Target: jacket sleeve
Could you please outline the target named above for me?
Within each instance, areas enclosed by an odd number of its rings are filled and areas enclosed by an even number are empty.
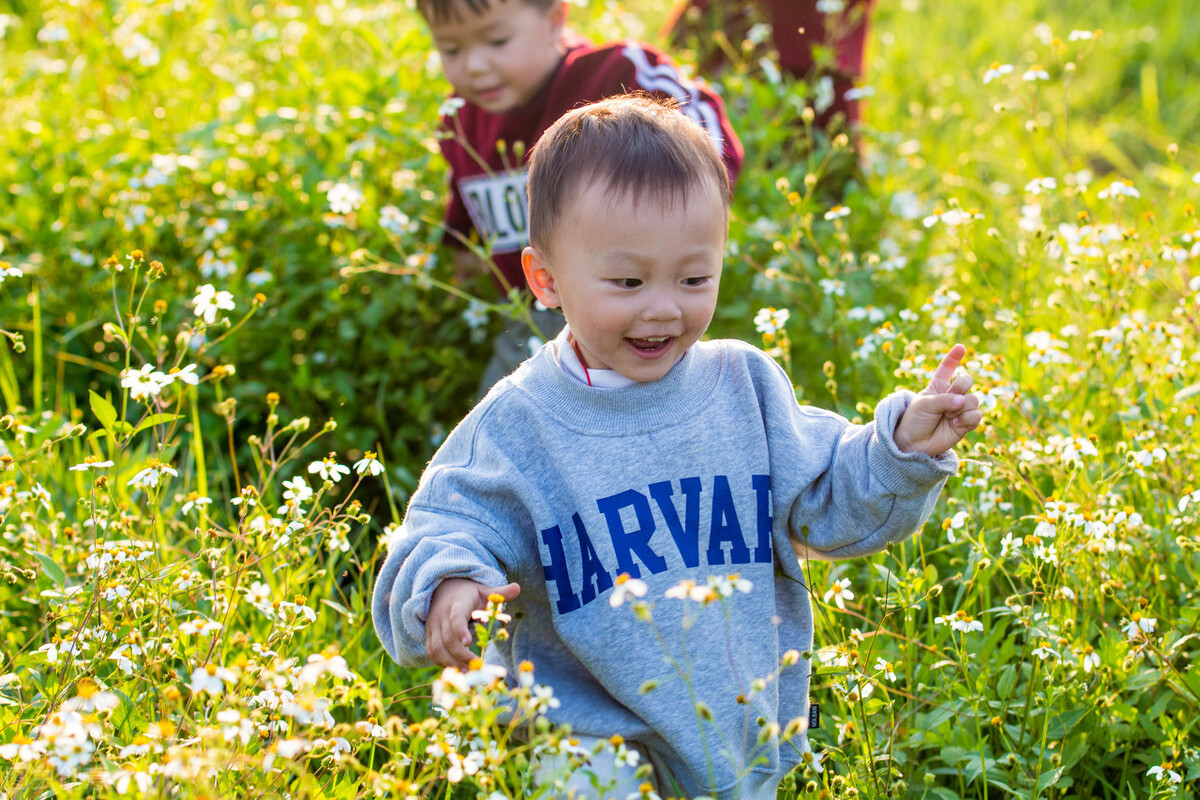
[[[679,102],[683,113],[698,123],[707,131],[722,155],[732,188],[740,172],[744,158],[742,145],[730,123],[721,97],[707,85],[692,81],[682,76],[670,57],[649,46],[629,41],[619,51],[633,71],[627,87],[630,91],[636,89],[668,95]]]
[[[473,224],[458,186],[456,165],[460,164],[464,157],[463,146],[452,137],[442,137],[439,141],[439,147],[448,166],[446,174],[447,190],[447,202],[444,217],[443,243],[450,246],[464,248],[463,238],[468,237],[473,229]],[[443,132],[452,130],[448,121],[444,119],[442,125]]]

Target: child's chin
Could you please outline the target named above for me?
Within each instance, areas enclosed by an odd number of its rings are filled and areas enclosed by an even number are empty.
[[[494,97],[482,98],[477,98],[476,105],[491,113],[501,114],[511,112],[520,106],[520,103],[513,102],[505,93]]]

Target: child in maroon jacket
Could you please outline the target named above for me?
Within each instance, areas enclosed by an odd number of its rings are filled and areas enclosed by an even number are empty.
[[[832,80],[832,96],[817,108],[816,126],[827,129],[837,118],[852,128],[861,118],[855,95],[847,96],[863,73],[865,46],[873,0],[757,0],[759,11],[771,22],[772,36],[782,69],[792,76],[812,79],[815,66]],[[678,0],[668,16],[663,32],[670,42],[682,45],[691,35],[703,39],[711,29],[720,29],[737,44],[748,31],[753,15],[749,4],[722,0]],[[711,47],[701,56],[701,68],[710,73],[721,69],[725,58],[721,48]],[[819,65],[814,57],[814,49],[817,45],[832,48],[832,63]]]
[[[565,0],[418,0],[417,7],[427,20],[446,75],[455,92],[444,108],[442,152],[449,165],[450,196],[445,218],[447,240],[455,255],[455,272],[461,281],[489,268],[502,294],[525,286],[519,257],[528,240],[525,157],[542,133],[567,110],[606,98],[639,90],[673,97],[686,115],[705,128],[721,153],[732,185],[744,161],[742,147],[727,118],[722,100],[710,88],[688,81],[665,54],[643,43],[625,42],[598,45],[567,32]],[[484,390],[528,356],[529,328],[514,323],[496,343],[496,352],[484,375]],[[543,312],[535,320],[544,336],[554,336],[561,327],[561,317]],[[465,244],[471,240],[490,252],[492,264],[482,263]]]

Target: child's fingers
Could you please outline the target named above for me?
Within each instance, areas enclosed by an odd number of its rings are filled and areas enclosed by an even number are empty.
[[[469,648],[472,641],[469,631],[467,619],[460,613],[455,613],[456,609],[450,609],[439,618],[427,620],[426,631],[426,651],[432,661],[439,666],[465,667],[475,655]]]
[[[947,392],[940,392],[935,394],[928,395],[915,399],[909,408],[927,416],[931,424],[935,424],[939,416],[955,416],[967,408],[967,400],[964,396]]]
[[[930,382],[930,388],[937,392],[945,392],[950,385],[955,372],[966,353],[966,347],[961,344],[955,344],[944,357],[935,371]]]
[[[954,377],[947,391],[952,393],[964,395],[968,393],[974,382],[973,377],[968,373],[963,372]]]
[[[427,625],[426,640],[426,650],[429,657],[436,665],[444,667],[456,665],[445,645],[445,637],[442,630]]]
[[[497,594],[504,598],[506,602],[514,599],[519,595],[521,590],[519,584],[514,582],[501,587],[494,587],[489,589],[489,594]]]
[[[967,432],[975,429],[982,423],[982,413],[977,408],[964,412],[954,417],[951,421],[955,428],[960,431]]]
[[[469,647],[472,640],[469,632],[467,619],[459,615],[453,615],[447,621],[443,636],[443,646],[449,658],[451,664],[457,666],[465,666],[475,656]]]

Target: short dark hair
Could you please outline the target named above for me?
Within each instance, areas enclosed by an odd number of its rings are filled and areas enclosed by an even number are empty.
[[[677,101],[639,93],[609,98],[565,113],[544,132],[529,154],[527,187],[530,243],[544,251],[552,239],[565,205],[579,188],[595,181],[613,195],[631,194],[635,203],[648,194],[667,205],[686,200],[689,190],[711,183],[720,195],[728,213],[730,198],[728,175],[720,153],[705,129],[682,113]]]
[[[459,15],[453,10],[456,2],[463,4],[474,14],[481,15],[491,7],[492,0],[417,0],[416,4],[419,11],[426,19],[443,22]],[[494,0],[498,2],[520,2],[533,6],[541,11],[547,11],[557,3],[563,2],[563,0]]]

